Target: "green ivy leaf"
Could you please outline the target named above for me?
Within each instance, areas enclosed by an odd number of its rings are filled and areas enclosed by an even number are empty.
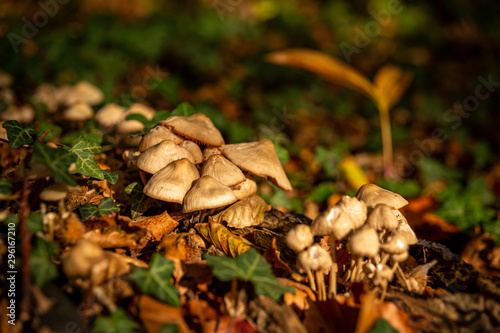
[[[197,113],[197,112],[191,104],[184,102],[182,103],[181,103],[174,109],[170,115],[173,116],[180,116],[187,117]]]
[[[75,160],[75,156],[71,152],[64,148],[52,148],[46,145],[39,142],[35,142],[34,147],[34,153],[33,157],[35,161],[39,162],[48,166],[52,170],[54,177],[56,181],[63,181],[70,185],[75,186],[76,184],[75,180],[71,176],[68,171],[70,166]]]
[[[381,318],[378,318],[374,325],[369,332],[370,333],[397,333],[398,331],[391,326],[387,321]]]
[[[233,259],[223,256],[217,256],[205,255],[208,264],[213,267],[213,272],[214,276],[223,281],[229,281],[235,278],[245,281],[250,281],[254,287],[257,294],[262,295],[266,295],[277,301],[280,299],[285,292],[290,292],[294,293],[294,288],[285,286],[278,282],[272,272],[270,265],[253,247],[244,253]]]
[[[317,203],[321,203],[326,202],[329,197],[336,192],[336,188],[333,182],[323,182],[316,186],[313,190],[310,194],[309,194],[307,198],[313,202]]]
[[[12,185],[9,181],[4,178],[0,178],[0,196],[10,196],[11,194],[11,189]]]
[[[50,130],[44,138],[44,141],[47,142],[54,138],[58,137],[60,136],[62,132],[62,128],[59,126],[44,121],[40,121],[38,125],[38,132],[41,133],[45,132],[46,130]]]
[[[162,111],[157,111],[154,115],[151,121],[154,124],[152,125],[156,125],[158,122],[167,118],[171,115],[171,112],[164,110],[160,110]]]
[[[113,173],[112,174],[110,170],[106,169],[107,170],[102,170],[103,172],[104,179],[108,181],[112,184],[115,184],[117,181],[119,177],[118,178],[118,174]]]
[[[49,281],[57,277],[58,273],[57,268],[55,264],[51,259],[56,249],[56,243],[50,243],[39,237],[37,237],[34,244],[30,254],[30,267],[32,272],[32,276],[34,281],[37,286],[42,287]]]
[[[176,307],[180,306],[179,292],[170,281],[170,279],[175,268],[173,262],[167,259],[159,253],[154,253],[149,269],[141,268],[135,269],[131,276],[134,281],[140,288],[143,292],[152,295],[160,300]]]
[[[141,122],[145,127],[149,127],[147,126],[146,125],[150,122],[144,115],[137,113],[131,113],[125,117],[127,121],[134,120]]]
[[[34,141],[31,135],[35,135],[37,133],[35,129],[32,125],[28,125],[25,129],[17,120],[8,120],[3,123],[2,127],[6,129],[10,148],[15,149],[27,144],[31,144]]]
[[[126,313],[123,309],[119,308],[110,315],[111,316],[106,317],[102,316],[97,317],[92,328],[92,332],[97,333],[130,333],[139,332],[137,325]]]
[[[92,203],[87,203],[83,205],[79,208],[80,215],[82,220],[84,221],[88,220],[94,216],[99,217],[111,214],[115,212],[119,212],[120,208],[117,206],[112,198],[103,198],[98,205],[90,204]]]
[[[98,144],[94,142],[89,141],[84,137],[80,135],[75,141],[70,151],[76,155],[76,172],[77,172],[85,176],[96,178],[100,180],[104,180],[104,175],[102,170],[97,163],[94,156],[102,151],[102,147]]]
[[[27,227],[29,232],[33,234],[38,233],[36,232],[42,231],[43,227],[43,218],[41,214],[39,213],[32,213],[28,216],[27,221]]]

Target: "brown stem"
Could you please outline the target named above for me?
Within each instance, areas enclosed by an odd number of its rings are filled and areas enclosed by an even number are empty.
[[[379,106],[379,111],[381,126],[382,144],[383,154],[384,177],[387,179],[394,179],[393,160],[393,151],[392,142],[391,127],[389,110],[385,107]]]

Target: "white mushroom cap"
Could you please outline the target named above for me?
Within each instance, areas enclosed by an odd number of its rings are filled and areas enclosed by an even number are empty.
[[[195,160],[195,164],[199,164],[203,162],[203,155],[201,150],[199,146],[195,142],[188,140],[184,140],[183,142],[178,145],[182,147],[183,147],[190,151],[192,154]]]
[[[202,176],[194,182],[191,189],[186,194],[184,201],[183,212],[185,213],[221,207],[234,203],[237,200],[230,188],[222,184],[210,176]]]
[[[385,204],[377,204],[372,210],[368,216],[367,223],[378,231],[385,230],[389,232],[395,229],[399,226],[399,221],[397,217],[394,212],[393,208]]]
[[[343,196],[337,204],[340,207],[347,213],[353,222],[354,226],[354,229],[357,229],[364,225],[367,218],[367,207],[365,203],[361,201],[354,197]]]
[[[408,223],[400,223],[397,229],[394,230],[393,233],[397,232],[400,235],[404,237],[408,245],[418,244],[418,239],[415,234],[414,232]]]
[[[240,169],[230,161],[221,155],[211,155],[205,162],[201,170],[201,176],[208,175],[213,177],[221,183],[227,186],[233,186],[242,183],[246,178]]]
[[[354,232],[349,240],[349,244],[352,254],[363,257],[367,257],[371,258],[375,257],[378,253],[379,249],[379,240],[376,230],[366,224],[365,226],[358,230]]]
[[[100,125],[107,129],[111,129],[121,122],[124,118],[125,113],[125,109],[117,104],[113,103],[108,103],[97,111],[95,118]]]
[[[183,158],[172,162],[162,169],[153,175],[144,188],[143,191],[147,196],[167,202],[183,203],[185,195],[191,187],[194,181],[199,178],[199,172],[195,165],[187,159]]]
[[[348,213],[346,213],[340,206],[334,205],[329,207],[316,218],[311,225],[312,231],[314,235],[318,236],[329,235],[333,235],[334,238],[340,240],[344,239],[354,228],[354,223]]]
[[[240,183],[230,187],[237,199],[240,200],[244,199],[253,195],[257,192],[257,186],[256,182],[249,178],[247,178],[242,182]]]
[[[299,224],[294,228],[289,231],[286,237],[286,240],[288,247],[296,252],[299,252],[303,250],[307,247],[313,244],[314,240],[314,237],[311,230],[310,226],[303,224]]]
[[[88,104],[80,102],[77,103],[73,104],[69,107],[69,108],[65,110],[63,114],[65,120],[74,121],[84,121],[92,118],[94,114],[93,110]]]
[[[104,95],[100,89],[86,81],[79,81],[73,88],[67,96],[66,94],[65,105],[72,105],[81,102],[92,105],[100,104],[104,99]]]
[[[204,149],[202,153],[203,153],[203,158],[205,162],[210,156],[217,154],[222,154],[220,150],[216,147],[208,147]]]
[[[170,117],[158,123],[170,129],[175,133],[179,135],[208,146],[220,146],[224,144],[224,141],[221,134],[209,118],[205,115],[201,113],[198,113],[188,117],[176,116]]]
[[[136,169],[137,160],[141,153],[142,152],[134,150],[130,149],[132,150],[126,150],[122,153],[122,157],[124,161],[127,165],[127,168],[131,168]]]
[[[139,151],[142,152],[154,145],[166,140],[171,141],[177,144],[181,144],[184,140],[170,131],[170,130],[163,126],[156,126],[150,130],[142,137],[141,142],[139,146]]]
[[[314,244],[301,252],[300,252],[297,258],[298,267],[307,272],[310,271],[319,271],[328,270],[332,267],[333,263],[330,254],[325,250],[318,244]]]
[[[409,247],[404,236],[401,235],[396,232],[392,234],[386,243],[380,245],[381,250],[390,254],[400,254],[404,252],[407,252]]]
[[[177,145],[170,141],[163,141],[145,150],[138,158],[137,163],[137,167],[141,170],[145,171],[152,174],[157,172],[172,162],[183,158],[187,158],[191,163],[194,163],[194,158],[190,152],[186,149]]]
[[[399,209],[407,205],[408,201],[398,194],[382,188],[374,184],[366,184],[361,186],[356,195],[359,200],[363,201],[369,206],[374,206],[378,204],[383,203],[395,208],[395,209]]]
[[[80,190],[79,186],[74,187],[67,184],[63,182],[56,182],[43,190],[40,194],[40,199],[44,201],[57,201],[64,200],[69,192],[72,192]]]

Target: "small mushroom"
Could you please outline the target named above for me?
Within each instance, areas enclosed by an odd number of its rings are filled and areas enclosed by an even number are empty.
[[[314,240],[313,234],[309,225],[299,224],[294,228],[289,231],[286,237],[286,242],[289,248],[293,250],[298,253],[302,251],[306,248],[313,244]]]
[[[349,246],[351,250],[351,254],[355,259],[356,263],[354,268],[352,268],[352,277],[354,282],[358,282],[359,273],[362,266],[362,261],[364,257],[373,258],[377,256],[379,251],[379,239],[375,229],[368,225],[365,225],[360,229],[354,232],[349,240]]]
[[[222,207],[234,203],[237,199],[232,192],[230,188],[222,184],[212,177],[210,176],[202,176],[194,182],[192,187],[186,194],[184,198],[184,203],[183,212],[186,213],[197,211],[202,211],[200,216],[199,223],[203,222],[206,210]]]
[[[81,81],[76,84],[66,96],[65,101],[64,99],[65,104],[69,106],[77,103],[82,102],[91,105],[96,105],[101,103],[104,99],[104,95],[100,89],[86,81]]]
[[[367,218],[367,207],[365,203],[361,201],[354,197],[344,195],[341,199],[336,205],[337,205],[348,214],[351,219],[353,223],[354,229],[358,229],[364,225]]]
[[[249,227],[261,224],[264,220],[264,216],[265,212],[270,210],[271,206],[266,203],[261,197],[255,195],[236,202],[223,211],[213,216],[213,220],[220,223],[226,221],[228,226],[234,228],[240,228]]]
[[[399,222],[397,217],[394,213],[394,209],[386,204],[377,204],[372,210],[368,216],[366,223],[371,226],[376,230],[381,233],[381,238],[385,233],[389,233],[395,229],[399,226]]]
[[[144,188],[143,191],[147,196],[164,201],[182,204],[186,194],[191,187],[193,182],[200,177],[198,170],[194,164],[187,159],[183,158],[172,162],[162,169],[153,175]]]
[[[246,178],[240,169],[222,155],[211,155],[205,162],[201,170],[201,176],[208,175],[213,177],[221,183],[227,186],[233,186],[242,183]]]
[[[162,126],[156,126],[150,130],[142,137],[138,150],[142,152],[154,145],[166,140],[174,142],[176,144],[181,144],[184,140],[178,136],[174,134],[168,129]]]
[[[91,107],[87,104],[82,102],[79,102],[72,105],[64,111],[63,115],[65,120],[82,122],[92,118],[94,114],[94,113]]]
[[[131,114],[139,114],[145,117],[146,119],[151,120],[155,113],[154,109],[151,108],[143,104],[139,103],[135,103],[129,107],[129,108],[124,114],[122,121],[117,124],[116,128],[116,132],[120,134],[130,134],[135,133],[144,129],[144,124],[137,120],[126,120],[127,116]]]
[[[236,165],[249,173],[268,179],[283,190],[288,191],[293,189],[282,167],[278,157],[275,151],[274,145],[271,140],[263,139],[256,142],[223,145],[219,149],[222,151],[223,155]]]
[[[318,244],[314,244],[301,252],[300,252],[297,258],[298,266],[308,274],[308,278],[310,283],[311,289],[315,290],[316,289],[313,283],[314,281],[312,274],[312,271],[315,271],[317,288],[318,288],[318,297],[320,301],[326,301],[326,290],[323,277],[323,272],[332,269],[332,263],[330,255]]]
[[[311,226],[313,234],[319,236],[326,235],[330,235],[330,250],[333,266],[330,273],[329,286],[329,296],[335,296],[337,287],[336,270],[337,270],[336,251],[336,240],[343,240],[354,228],[354,223],[349,214],[338,205],[333,205],[319,215],[313,222]]]
[[[406,243],[410,245],[416,244],[418,243],[418,239],[410,226],[407,222],[403,222],[402,224],[400,221],[398,228],[393,231],[396,232],[405,238]]]
[[[145,150],[137,159],[137,167],[141,170],[153,174],[157,172],[172,162],[186,157],[191,163],[194,163],[194,158],[190,152],[186,149],[181,147],[170,141],[163,141]]]
[[[0,113],[0,118],[3,120],[16,120],[23,124],[32,123],[35,117],[35,111],[30,105],[27,104],[19,106],[11,105],[7,110]]]
[[[96,112],[95,118],[99,124],[103,127],[108,130],[112,129],[124,119],[125,109],[117,104],[113,103],[108,103]]]
[[[178,145],[187,149],[187,150],[191,152],[195,160],[195,164],[199,164],[203,162],[204,161],[202,152],[200,148],[195,142],[188,140],[184,140],[183,142]]]
[[[198,113],[188,117],[172,116],[158,123],[165,126],[177,134],[181,136],[204,145],[217,147],[223,145],[224,141],[221,134],[208,117],[202,113]]]
[[[128,168],[130,168],[137,169],[137,165],[136,167],[138,157],[142,154],[140,153],[142,152],[131,149],[129,150],[127,150],[122,153],[122,157]]]
[[[249,178],[247,178],[242,182],[240,183],[230,187],[237,199],[240,200],[244,199],[253,195],[257,192],[257,186],[256,182]]]
[[[69,192],[79,191],[81,187],[75,186],[71,186],[63,182],[57,182],[45,188],[40,194],[40,199],[44,201],[59,202],[59,208],[60,212],[64,212],[65,210],[64,204],[64,200]]]
[[[365,184],[360,187],[355,197],[366,203],[367,206],[375,206],[378,204],[383,203],[395,208],[395,209],[399,209],[407,205],[408,201],[398,194],[388,190],[382,188],[374,184]]]

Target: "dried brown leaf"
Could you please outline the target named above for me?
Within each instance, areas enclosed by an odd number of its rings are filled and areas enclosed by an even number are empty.
[[[138,315],[148,332],[153,333],[158,332],[165,324],[176,324],[179,332],[184,333],[192,332],[191,331],[185,321],[181,308],[175,307],[159,301],[151,297],[144,295],[140,295],[137,304],[137,309]]]
[[[169,234],[180,224],[170,216],[166,210],[165,212],[159,215],[140,221],[134,221],[130,222],[130,226],[134,226],[146,229],[148,230],[148,239],[152,239],[154,241],[160,241],[164,235]]]

